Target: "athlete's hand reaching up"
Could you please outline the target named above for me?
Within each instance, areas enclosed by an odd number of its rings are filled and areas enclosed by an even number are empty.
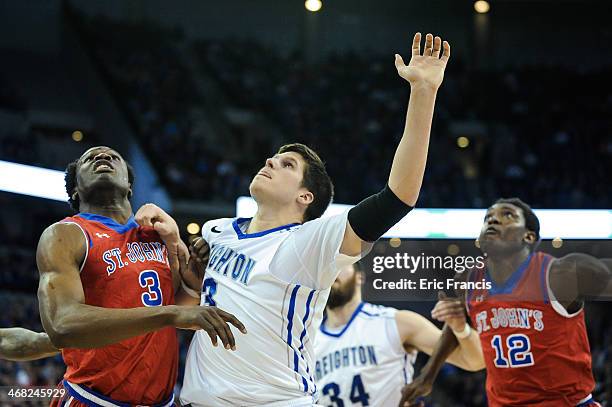
[[[243,334],[247,333],[246,329],[242,323],[233,315],[215,307],[209,306],[175,306],[173,316],[172,324],[176,327],[182,329],[198,330],[201,329],[205,330],[211,339],[213,345],[217,347],[217,338],[221,339],[223,346],[227,349],[236,350],[235,339],[229,325],[230,323],[240,330]]]
[[[467,322],[466,317],[465,305],[457,298],[447,297],[443,291],[439,291],[438,296],[439,300],[434,307],[431,313],[432,318],[438,320],[438,321],[447,323],[454,332],[462,332],[465,328]]]
[[[208,263],[210,252],[209,246],[207,242],[201,237],[197,237],[191,241],[189,248],[189,269],[192,275],[198,278],[200,283],[201,283],[204,276],[206,267]]]
[[[139,209],[135,215],[135,219],[138,224],[142,226],[154,228],[166,245],[171,269],[175,271],[178,270],[183,274],[183,270],[187,264],[189,257],[189,251],[185,243],[181,240],[178,226],[173,218],[160,208],[153,204],[145,204]]]
[[[437,90],[442,83],[447,62],[450,57],[450,46],[448,42],[443,40],[438,36],[434,37],[431,33],[426,35],[424,54],[421,55],[421,33],[416,33],[413,40],[412,49],[412,57],[407,67],[399,54],[395,54],[395,65],[399,75],[410,83],[412,87],[417,86],[424,86],[432,89]]]

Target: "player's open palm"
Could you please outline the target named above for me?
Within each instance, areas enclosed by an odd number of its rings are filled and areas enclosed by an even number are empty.
[[[246,335],[246,329],[242,323],[233,315],[215,307],[209,306],[178,306],[174,318],[173,325],[178,328],[183,329],[198,330],[202,329],[206,331],[215,347],[220,338],[225,348],[235,350],[236,348],[235,340],[229,324],[233,325]]]
[[[421,55],[421,33],[416,33],[413,40],[412,49],[412,56],[408,65],[405,64],[402,58],[399,54],[395,54],[395,65],[400,76],[406,80],[413,86],[425,86],[437,90],[443,81],[444,73],[447,63],[450,57],[450,46],[448,42],[443,40],[438,36],[434,37],[431,33],[426,35],[425,48]]]

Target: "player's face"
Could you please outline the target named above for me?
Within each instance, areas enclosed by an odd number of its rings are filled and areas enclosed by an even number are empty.
[[[327,305],[330,309],[336,308],[344,305],[350,301],[354,296],[359,284],[359,274],[355,269],[353,265],[343,267],[332,286],[328,300]]]
[[[526,228],[524,215],[522,209],[514,205],[505,203],[499,203],[488,208],[480,234],[479,241],[481,250],[489,254],[500,253],[507,253],[517,251],[523,248],[529,233]]]
[[[303,176],[306,164],[300,154],[293,152],[285,152],[287,153],[278,154],[266,160],[265,164],[254,177],[250,185],[250,192],[254,199],[260,203],[265,202],[273,202],[276,204],[286,205],[296,202],[306,205],[311,202],[312,194],[306,189],[302,187]]]
[[[82,191],[89,191],[95,188],[107,187],[117,188],[128,191],[130,187],[127,167],[126,163],[120,154],[111,148],[103,146],[99,146],[88,149],[79,159],[77,165],[77,181],[78,189]]]

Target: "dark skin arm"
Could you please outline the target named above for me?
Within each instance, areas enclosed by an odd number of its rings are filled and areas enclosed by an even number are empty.
[[[430,357],[418,376],[410,383],[404,386],[402,390],[402,396],[399,407],[410,407],[423,405],[423,402],[416,402],[416,399],[429,395],[431,392],[436,378],[440,370],[449,357],[459,346],[459,342],[449,325],[445,322],[441,335],[434,348]],[[457,281],[465,282],[468,278],[468,272],[457,273],[454,278]],[[458,289],[454,292],[464,305],[465,301],[465,290]],[[455,311],[465,315],[465,305],[459,310],[455,309]],[[465,320],[469,321],[469,317]],[[473,331],[472,335],[476,335]]]
[[[442,330],[442,334],[425,366],[422,369],[420,375],[402,389],[402,397],[399,406],[401,407],[418,406],[422,404],[414,402],[417,398],[426,396],[430,394],[437,376],[440,370],[448,358],[455,350],[459,346],[459,342],[450,328],[446,323]]]
[[[557,299],[570,313],[577,311],[585,300],[612,300],[612,259],[598,259],[590,255],[579,253],[573,253],[553,261],[550,271],[549,280],[551,289]]]
[[[43,332],[39,333],[22,328],[7,328],[5,329],[0,329],[0,358],[15,361],[27,361],[40,359],[52,356],[60,352],[51,342],[47,334]]]
[[[85,255],[86,241],[81,231],[76,225],[57,223],[46,229],[41,236],[37,250],[37,262],[40,274],[38,294],[41,319],[44,327],[53,345],[57,347],[92,348],[104,346],[160,329],[169,326],[186,329],[205,329],[216,346],[218,336],[222,341],[226,348],[235,348],[235,341],[227,322],[231,323],[245,333],[244,326],[232,315],[213,307],[173,306],[144,307],[125,309],[116,309],[97,307],[86,304],[79,274],[79,269]]]

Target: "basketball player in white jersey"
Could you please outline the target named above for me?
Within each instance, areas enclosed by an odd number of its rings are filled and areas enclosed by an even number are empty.
[[[361,289],[363,278],[359,262],[343,268],[332,286],[326,309],[326,314],[316,338],[314,348],[316,358],[315,371],[315,380],[321,394],[318,403],[325,406],[339,407],[358,406],[397,407],[400,403],[402,386],[412,381],[414,363],[418,351],[431,355],[441,335],[441,331],[431,322],[416,312],[397,310],[393,308],[362,302]],[[447,361],[466,370],[475,371],[484,368],[484,361],[478,335],[474,333],[462,335],[466,325],[465,314],[446,321],[458,335],[459,346]]]
[[[194,336],[188,353],[181,402],[195,406],[274,406],[293,407],[312,406],[319,397],[315,379],[313,341],[321,321],[330,288],[341,268],[357,261],[368,247],[410,211],[417,201],[424,173],[436,95],[450,54],[450,44],[428,34],[421,55],[421,36],[418,32],[413,39],[411,62],[406,66],[399,55],[395,55],[395,65],[399,75],[410,83],[411,91],[404,132],[396,151],[388,181],[384,189],[342,214],[321,218],[333,195],[333,187],[322,161],[314,151],[300,143],[283,146],[265,165],[252,180],[249,191],[259,206],[254,218],[220,219],[207,222],[202,229],[202,236],[211,249],[201,290],[201,304],[218,306],[232,313],[244,323],[249,334],[236,336],[236,352],[227,352],[216,348],[198,331]],[[155,222],[164,222],[168,215],[150,204],[147,216]]]

